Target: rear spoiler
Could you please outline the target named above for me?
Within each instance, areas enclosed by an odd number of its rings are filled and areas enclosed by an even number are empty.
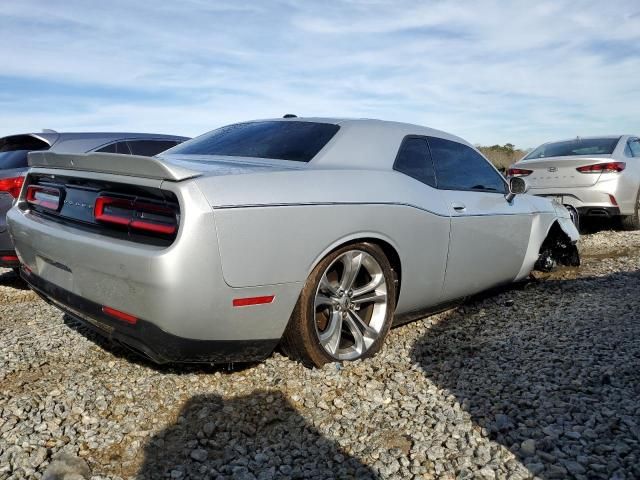
[[[58,169],[78,170],[139,177],[163,180],[180,181],[201,175],[200,171],[192,170],[174,165],[155,157],[108,153],[97,153],[77,154],[57,153],[46,151],[35,151],[28,154],[28,166]]]

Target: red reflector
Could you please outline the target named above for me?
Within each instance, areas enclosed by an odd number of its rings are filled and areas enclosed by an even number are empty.
[[[59,189],[40,186],[38,185],[29,185],[27,188],[26,199],[28,203],[34,205],[53,210],[57,210],[60,205],[61,193]]]
[[[609,195],[610,200],[612,204],[612,205],[617,206],[618,206],[618,204],[614,196],[613,195]]]
[[[532,170],[516,168],[512,168],[508,169],[507,174],[509,176],[527,176],[534,172]]]
[[[138,318],[134,316],[118,310],[111,308],[112,307],[103,306],[102,311],[106,314],[111,316],[117,319],[133,325],[137,323]]]
[[[583,173],[617,173],[623,171],[626,167],[626,162],[606,162],[608,163],[603,163],[585,166],[576,168],[577,171]]]
[[[255,305],[272,303],[275,297],[273,294],[269,296],[264,296],[243,298],[233,299],[233,307],[239,307]]]
[[[3,255],[5,256],[0,256],[0,260],[5,262],[9,262],[18,261],[18,257],[15,255]]]
[[[14,198],[18,198],[25,178],[23,175],[18,177],[6,178],[0,179],[0,192],[7,192]]]

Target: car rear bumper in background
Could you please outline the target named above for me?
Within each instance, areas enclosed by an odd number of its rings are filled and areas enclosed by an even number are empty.
[[[594,185],[585,187],[552,187],[530,188],[529,193],[533,195],[555,198],[560,203],[574,207],[581,215],[590,216],[611,217],[621,215],[633,215],[639,185],[633,183],[628,179],[618,174],[602,174],[600,178]],[[602,178],[606,176],[611,178]]]
[[[20,275],[38,295],[73,318],[101,335],[126,347],[158,363],[180,362],[217,363],[258,361],[267,357],[277,345],[279,339],[251,340],[201,340],[184,338],[167,333],[151,322],[141,319],[136,319],[135,323],[125,322],[115,319],[103,312],[103,306],[78,296],[36,275],[23,267]]]

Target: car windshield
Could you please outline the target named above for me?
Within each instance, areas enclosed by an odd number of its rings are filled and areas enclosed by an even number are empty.
[[[562,157],[584,155],[608,155],[612,154],[620,138],[588,138],[584,139],[578,138],[574,140],[548,143],[540,146],[527,155],[523,160],[535,159],[549,157]]]
[[[248,157],[308,162],[327,144],[339,129],[338,125],[333,124],[303,121],[257,121],[226,126],[200,136],[177,146],[162,154],[172,154],[214,155]]]

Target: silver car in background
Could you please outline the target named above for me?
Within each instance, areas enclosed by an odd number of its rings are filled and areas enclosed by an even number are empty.
[[[46,130],[40,133],[30,133],[7,136],[0,138],[0,268],[16,268],[19,263],[6,227],[6,213],[13,204],[21,189],[28,166],[27,161],[28,152],[45,150],[61,153],[70,153],[103,152],[152,156],[170,148],[188,139],[180,136],[142,133],[119,133],[115,132],[103,133],[92,132],[62,133],[51,130]]]
[[[380,349],[391,324],[404,322],[486,289],[526,278],[534,267],[547,268],[555,262],[578,265],[577,232],[566,209],[543,198],[523,194],[525,181],[515,178],[509,183],[470,143],[448,133],[414,125],[373,120],[309,119],[288,118],[248,122],[222,127],[152,158],[98,154],[76,155],[34,152],[29,155],[31,168],[18,202],[7,217],[22,267],[22,276],[43,298],[99,332],[159,362],[188,361],[215,363],[264,359],[278,344],[291,356],[311,365],[368,357]]]
[[[525,177],[531,188],[530,193],[554,199],[581,217],[620,217],[624,229],[640,229],[640,140],[637,136],[627,135],[617,136],[583,137],[562,141],[546,143],[538,147],[512,166],[507,175]]]

